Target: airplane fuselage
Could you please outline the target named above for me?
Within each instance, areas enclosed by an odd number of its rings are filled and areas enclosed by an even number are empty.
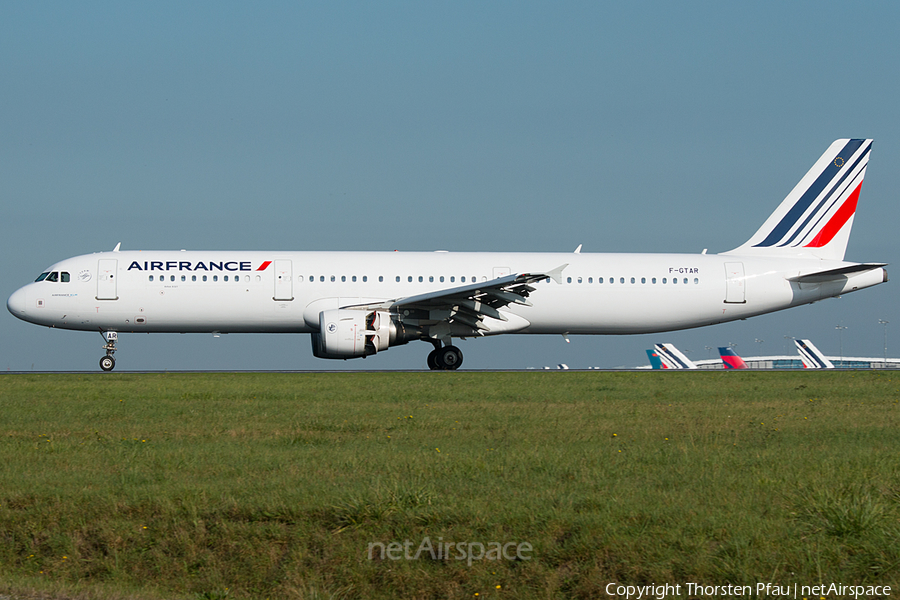
[[[783,259],[700,254],[663,254],[380,252],[263,252],[125,251],[90,254],[66,259],[45,270],[52,276],[25,286],[9,300],[10,310],[20,318],[40,325],[75,330],[132,332],[317,333],[320,311],[387,300],[478,282],[487,282],[510,273],[539,272],[564,263],[560,284],[548,279],[534,284],[530,308],[512,304],[503,311],[514,316],[513,321],[483,333],[559,334],[628,334],[670,331],[731,321],[800,305],[884,282],[884,270],[876,269],[821,284],[799,284],[786,278],[852,264],[811,259]]]

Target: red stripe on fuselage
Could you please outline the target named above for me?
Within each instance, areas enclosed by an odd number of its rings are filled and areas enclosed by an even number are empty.
[[[261,264],[261,266],[256,270],[259,271],[263,271],[265,270],[271,265],[272,261],[266,261]]]

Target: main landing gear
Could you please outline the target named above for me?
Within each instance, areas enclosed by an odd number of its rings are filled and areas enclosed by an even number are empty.
[[[435,349],[427,355],[427,363],[430,370],[457,370],[461,365],[463,361],[463,357],[462,353],[457,347],[450,345],[441,347],[439,341],[433,341]]]
[[[115,364],[114,353],[116,352],[117,332],[113,331],[107,331],[105,332],[101,332],[106,342],[106,343],[102,348],[106,351],[106,355],[99,360],[100,367],[103,371],[108,372],[114,370]]]

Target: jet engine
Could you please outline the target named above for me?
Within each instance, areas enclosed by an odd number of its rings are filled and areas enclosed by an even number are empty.
[[[330,359],[346,359],[368,356],[387,349],[391,346],[403,345],[412,340],[419,339],[421,334],[418,328],[405,325],[385,311],[370,311],[351,309],[335,309],[319,312],[319,332],[311,334],[312,350],[315,357]]]

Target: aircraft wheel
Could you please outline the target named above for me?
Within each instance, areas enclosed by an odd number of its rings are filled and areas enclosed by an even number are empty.
[[[437,363],[437,350],[433,350],[428,354],[427,359],[427,365],[430,370],[439,370],[441,367]]]
[[[100,359],[100,368],[104,371],[108,372],[113,370],[115,366],[115,359],[111,356],[105,356]]]
[[[435,361],[439,368],[443,370],[457,370],[461,365],[463,361],[462,353],[456,346],[446,346],[437,351],[437,355]]]

